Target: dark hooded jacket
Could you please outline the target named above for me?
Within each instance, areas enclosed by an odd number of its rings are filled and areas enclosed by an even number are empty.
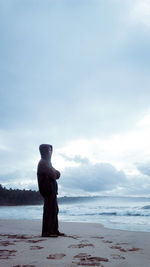
[[[37,173],[38,182],[39,190],[41,194],[43,197],[47,197],[51,195],[52,194],[58,194],[58,187],[56,179],[57,179],[60,177],[60,173],[52,167],[51,160],[49,155],[49,151],[50,147],[52,150],[52,146],[50,145],[44,144],[39,146],[41,147],[39,148],[41,155],[41,159],[38,164]]]

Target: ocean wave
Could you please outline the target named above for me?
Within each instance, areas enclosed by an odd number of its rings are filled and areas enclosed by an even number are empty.
[[[145,205],[147,206],[143,206],[142,209],[146,209],[146,210],[150,209],[150,205]]]
[[[76,217],[80,216],[78,217],[83,216],[122,216],[120,217],[124,216],[127,216],[132,217],[130,216],[137,217],[147,217],[149,216],[150,218],[150,214],[146,214],[141,212],[123,211],[125,212],[103,212],[87,213],[71,213],[67,215],[75,217],[78,216]]]
[[[98,215],[102,215],[113,216],[113,215],[116,216],[117,214],[117,212],[101,212],[103,213],[99,213]]]
[[[150,216],[150,214],[145,214],[141,212],[124,211],[125,212],[105,212],[99,213],[99,215],[108,216]]]

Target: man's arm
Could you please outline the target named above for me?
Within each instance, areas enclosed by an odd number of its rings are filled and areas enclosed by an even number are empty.
[[[56,172],[57,178],[55,179],[59,179],[61,174],[60,173],[57,169]]]
[[[53,172],[55,177],[55,179],[59,179],[61,174],[60,173],[59,171],[52,167]]]
[[[52,179],[59,179],[60,175],[60,172],[54,168],[49,166],[46,162],[42,161],[41,161],[38,167],[38,172],[41,173],[45,173]]]
[[[52,180],[48,178],[50,177],[45,173],[41,174],[43,173],[38,174],[40,173],[37,174],[38,179],[38,183],[39,189],[40,192],[43,197],[50,196],[48,195],[52,194],[53,190],[53,186],[51,181]]]

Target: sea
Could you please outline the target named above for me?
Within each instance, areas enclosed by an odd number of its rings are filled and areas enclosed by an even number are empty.
[[[112,197],[102,196],[100,197],[64,197],[59,199],[59,221],[78,222],[83,222],[98,223],[103,224],[106,228],[134,231],[139,231],[150,232],[150,198],[142,197]],[[30,205],[26,206],[0,206],[0,219],[23,219],[27,220],[32,219],[42,219],[43,205]]]

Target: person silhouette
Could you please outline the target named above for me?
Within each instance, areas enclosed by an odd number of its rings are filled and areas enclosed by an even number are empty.
[[[58,207],[57,200],[58,188],[57,181],[56,181],[60,176],[60,172],[54,168],[53,167],[51,162],[51,158],[53,150],[53,149],[52,145],[46,144],[42,144],[39,146],[39,150],[41,155],[41,159],[38,164],[37,171],[37,175],[39,191],[42,196],[44,199],[43,213],[42,232],[42,237],[53,237],[64,236],[64,234],[58,231]]]

